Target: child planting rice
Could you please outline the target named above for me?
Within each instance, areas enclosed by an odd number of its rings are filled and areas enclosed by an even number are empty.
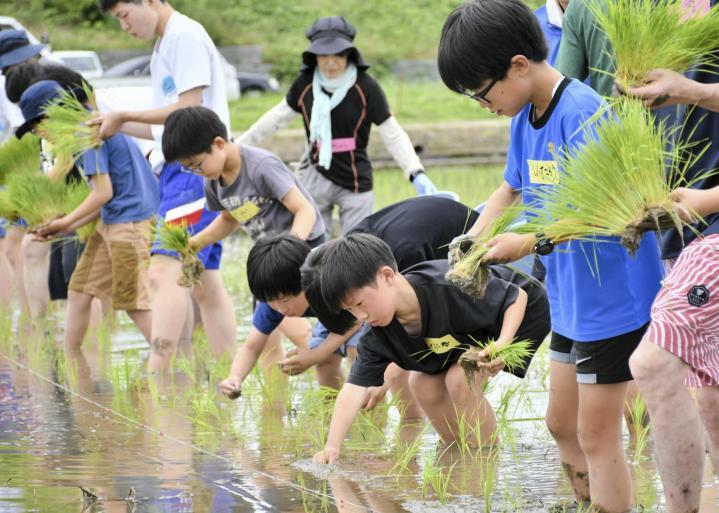
[[[119,134],[104,142],[97,150],[86,151],[82,156],[82,167],[93,187],[85,199],[72,211],[37,228],[38,239],[45,240],[74,230],[97,218],[99,212],[101,219],[90,237],[69,283],[65,331],[65,348],[69,351],[79,351],[88,327],[92,299],[111,296],[113,309],[125,310],[150,342],[150,314],[148,268],[150,230],[158,202],[157,184],[148,163],[135,143],[126,136]],[[37,112],[17,131],[20,135],[32,129],[42,116],[45,107],[59,97],[61,89],[58,83],[53,81],[40,81],[27,88],[20,101],[37,106]]]
[[[459,360],[466,349],[494,339],[494,350],[485,347],[480,359],[485,362],[491,354],[499,357],[482,366],[492,376],[506,366],[501,357],[502,351],[516,339],[530,340],[530,349],[523,356],[521,364],[508,371],[520,377],[524,376],[533,355],[549,331],[549,315],[547,299],[540,284],[501,266],[494,266],[484,299],[477,300],[449,285],[444,278],[448,266],[446,260],[421,263],[400,274],[390,248],[376,236],[358,233],[329,242],[316,251],[322,252],[321,289],[323,299],[330,309],[347,311],[373,328],[360,340],[357,359],[352,366],[349,378],[340,391],[334,410],[325,448],[313,458],[319,463],[332,463],[337,460],[343,440],[359,410],[376,403],[386,391],[383,385],[385,369],[392,363],[411,372],[409,383],[412,393],[444,442],[450,443],[459,439],[459,422],[463,417],[473,426],[478,426],[469,444],[477,447],[496,443],[496,420],[491,406],[482,393],[485,372],[480,374],[470,388]],[[506,353],[518,355],[522,350]]]
[[[488,262],[512,262],[532,252],[540,255],[547,272],[545,283],[551,309],[552,337],[550,347],[550,397],[546,422],[559,447],[560,457],[578,501],[591,501],[595,507],[609,513],[624,513],[632,507],[631,479],[622,444],[621,423],[628,382],[632,379],[628,364],[629,355],[639,343],[649,321],[649,308],[659,287],[662,272],[654,233],[645,234],[633,258],[616,238],[594,235],[590,240],[561,243],[539,232],[530,234],[502,233],[486,242],[490,249],[483,258]],[[589,143],[587,125],[597,118],[597,112],[604,108],[601,98],[588,86],[563,76],[546,62],[547,51],[542,32],[530,10],[519,0],[480,0],[461,5],[447,17],[440,42],[438,61],[441,78],[451,90],[467,95],[492,112],[512,117],[510,141],[503,184],[491,195],[470,234],[479,236],[509,207],[519,201],[542,212],[544,190],[560,186],[571,171],[563,169],[560,157]]]

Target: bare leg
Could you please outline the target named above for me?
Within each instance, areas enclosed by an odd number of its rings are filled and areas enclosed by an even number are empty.
[[[315,367],[315,371],[318,383],[321,386],[328,387],[339,390],[344,380],[343,372],[341,368],[342,356],[335,354],[331,354],[325,361],[318,363]]]
[[[147,342],[150,343],[151,339],[152,310],[133,310],[131,311],[126,311],[127,315],[131,318],[138,328],[142,333]]]
[[[22,312],[29,313],[29,306],[24,284],[24,265],[21,248],[23,238],[25,234],[23,229],[18,227],[8,227],[5,240],[5,249],[8,261],[12,269],[15,282],[15,288],[17,292],[19,304]]]
[[[66,350],[72,353],[80,350],[90,322],[90,310],[93,297],[88,294],[69,290],[66,306],[66,317],[64,342]]]
[[[458,433],[459,422],[462,416],[470,426],[479,426],[479,439],[476,432],[470,444],[474,446],[488,447],[493,445],[497,442],[496,433],[497,423],[493,408],[483,393],[484,380],[488,379],[477,372],[472,389],[468,385],[465,373],[461,366],[455,363],[447,372],[445,376],[445,384],[450,398],[455,410],[454,432]]]
[[[399,372],[395,376],[391,383],[390,389],[393,396],[398,399],[401,405],[401,410],[403,414],[402,418],[406,420],[413,419],[420,419],[424,417],[424,413],[413,395],[409,385],[409,380],[410,372],[399,368]]]
[[[216,270],[205,270],[201,276],[199,284],[194,287],[193,294],[199,305],[203,324],[211,349],[216,357],[226,354],[231,356],[234,352],[237,336],[237,326],[234,311],[228,294],[224,286],[220,272]]]
[[[285,317],[279,326],[280,331],[295,345],[299,347],[307,347],[311,336],[312,328],[308,320],[304,318],[296,317]]]
[[[584,454],[580,448],[577,431],[578,397],[578,386],[576,380],[576,366],[573,364],[550,361],[550,385],[549,402],[546,415],[545,422],[557,445],[564,470],[569,480],[578,501],[589,501],[590,497],[588,467]]]
[[[177,285],[177,279],[180,275],[181,263],[176,259],[163,255],[152,255],[149,272],[150,286],[153,298],[150,342],[151,346],[150,356],[148,362],[148,372],[156,372],[162,370],[168,370],[186,319],[189,297],[188,290]]]
[[[705,428],[708,435],[710,454],[715,474],[719,471],[719,387],[704,387],[697,390],[697,396],[700,414]]]
[[[12,303],[12,285],[13,271],[6,253],[6,243],[4,237],[0,241],[0,308],[9,309]]]
[[[24,284],[30,311],[33,320],[40,320],[45,318],[50,298],[48,284],[48,272],[49,266],[50,244],[34,241],[31,235],[26,235],[23,240],[22,245],[23,268]]]
[[[603,513],[623,513],[630,510],[634,502],[630,470],[625,454],[622,437],[623,414],[626,396],[627,382],[615,384],[579,384],[578,389],[579,397],[578,434],[580,446],[587,460],[591,485],[591,503]]]
[[[630,359],[630,366],[633,374],[645,399],[652,422],[655,456],[664,488],[669,513],[685,513],[698,511],[700,502],[704,456],[704,436],[699,413],[684,382],[689,367],[677,357],[648,340],[643,340]]]

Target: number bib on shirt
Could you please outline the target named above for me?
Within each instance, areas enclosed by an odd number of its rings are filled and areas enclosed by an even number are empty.
[[[442,354],[447,352],[461,345],[460,342],[455,339],[450,335],[446,335],[439,338],[425,338],[425,342],[432,351],[437,354]]]
[[[555,185],[559,183],[559,175],[556,161],[527,160],[529,171],[529,175],[531,183],[538,184],[550,184]]]
[[[245,223],[254,217],[260,212],[260,208],[254,203],[248,201],[239,207],[231,211],[230,212],[232,216],[237,222],[242,224]]]

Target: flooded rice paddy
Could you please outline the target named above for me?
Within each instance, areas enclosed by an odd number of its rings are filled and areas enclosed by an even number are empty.
[[[503,511],[540,512],[572,496],[563,478],[557,450],[542,421],[547,402],[548,366],[546,346],[535,359],[525,381],[506,375],[492,381],[489,397],[497,412],[501,447],[498,453],[476,453],[460,446],[442,448],[434,431],[424,424],[403,425],[392,401],[358,418],[343,449],[340,463],[330,467],[313,465],[310,457],[323,446],[334,395],[317,387],[311,371],[288,380],[277,373],[256,371],[243,388],[243,396],[233,403],[220,395],[216,386],[229,370],[230,359],[214,360],[200,331],[191,348],[177,357],[172,381],[160,387],[143,373],[148,346],[124,315],[100,328],[93,339],[85,342],[83,357],[69,360],[59,349],[64,318],[58,304],[46,332],[27,336],[17,313],[0,315],[0,512],[205,512],[220,513],[262,511],[499,512]],[[631,460],[638,510],[662,512],[662,494],[648,439],[635,441],[626,436],[627,456]],[[244,258],[250,246],[244,237],[235,236],[227,243],[222,272],[236,307],[241,342],[250,324],[251,302],[244,277]],[[474,185],[484,197],[491,191],[497,175],[477,179],[479,172],[466,170],[447,175],[439,188],[467,191]],[[378,175],[378,207],[412,194],[403,184]],[[718,486],[708,468],[701,512],[719,512]],[[483,198],[461,196],[467,204]]]

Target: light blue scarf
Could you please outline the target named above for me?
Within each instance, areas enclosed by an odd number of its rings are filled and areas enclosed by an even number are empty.
[[[343,75],[335,79],[329,79],[322,74],[318,66],[315,68],[313,80],[313,104],[310,123],[310,143],[316,141],[320,143],[319,162],[320,166],[326,169],[330,168],[332,157],[332,138],[331,111],[343,101],[350,88],[355,84],[357,77],[357,67],[352,63],[348,63],[347,69]],[[325,93],[323,89],[332,92],[332,97]]]

